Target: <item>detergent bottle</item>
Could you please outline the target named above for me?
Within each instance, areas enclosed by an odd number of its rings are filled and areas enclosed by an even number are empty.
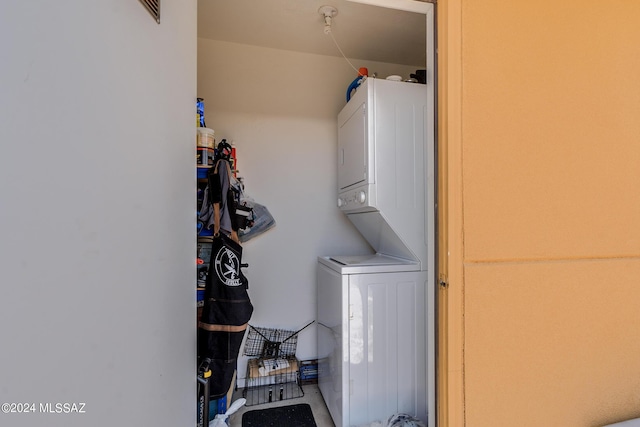
[[[347,90],[346,95],[346,101],[348,102],[353,94],[362,83],[368,76],[368,70],[365,66],[358,69],[358,76],[352,81]]]

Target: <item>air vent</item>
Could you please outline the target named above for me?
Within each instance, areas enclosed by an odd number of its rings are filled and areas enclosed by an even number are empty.
[[[140,0],[140,1],[146,8],[159,25],[160,23],[160,0]]]

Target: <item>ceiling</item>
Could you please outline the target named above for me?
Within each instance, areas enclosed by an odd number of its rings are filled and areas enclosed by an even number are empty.
[[[330,36],[324,33],[324,18],[317,12],[320,7],[326,5],[334,6],[338,11],[332,22],[332,34],[345,55],[349,58],[424,67],[426,60],[426,20],[423,14],[401,11],[357,3],[346,0],[198,0],[198,37],[203,38],[285,50],[332,56],[342,56]]]

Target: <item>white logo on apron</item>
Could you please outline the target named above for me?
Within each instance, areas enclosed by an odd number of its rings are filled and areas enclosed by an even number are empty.
[[[242,284],[239,276],[240,264],[239,259],[233,251],[223,247],[218,252],[215,258],[215,269],[219,280],[227,286],[235,287]]]

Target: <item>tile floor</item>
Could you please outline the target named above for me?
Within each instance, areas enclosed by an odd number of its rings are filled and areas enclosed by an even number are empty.
[[[318,388],[317,385],[306,385],[302,386],[304,393],[303,397],[284,400],[277,402],[251,406],[245,406],[229,417],[228,421],[229,427],[242,427],[242,414],[251,410],[304,403],[308,403],[311,406],[315,421],[318,427],[334,427],[334,424]],[[234,400],[242,396],[242,390],[240,389],[234,393]],[[281,427],[296,427],[294,426],[278,426]]]

